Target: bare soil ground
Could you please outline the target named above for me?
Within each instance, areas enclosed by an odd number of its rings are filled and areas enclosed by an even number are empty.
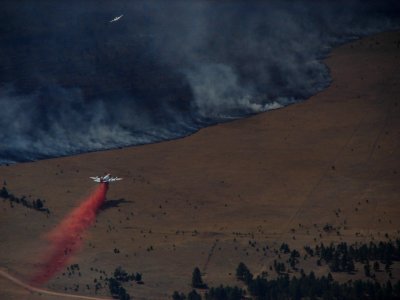
[[[236,266],[242,261],[256,274],[266,270],[274,277],[269,267],[277,257],[273,252],[283,241],[299,251],[306,245],[343,241],[350,243],[386,240],[398,237],[400,226],[400,32],[388,32],[362,39],[336,48],[325,61],[331,70],[333,81],[330,87],[304,102],[248,118],[206,128],[186,138],[149,145],[0,167],[0,183],[6,181],[8,190],[17,196],[46,199],[45,204],[51,211],[50,216],[0,199],[0,266],[23,280],[29,278],[39,264],[46,246],[43,235],[56,225],[94,186],[88,177],[109,172],[125,179],[111,186],[107,198],[113,205],[99,213],[96,224],[88,231],[82,250],[70,262],[79,264],[81,275],[63,270],[44,288],[57,292],[94,296],[94,279],[100,280],[99,269],[111,274],[116,267],[121,266],[128,271],[143,273],[144,285],[130,284],[124,286],[135,299],[166,299],[176,290],[186,292],[190,290],[191,274],[196,265],[200,268],[208,285],[239,284],[234,277]],[[59,299],[55,296],[29,292],[5,279],[0,277],[0,299]],[[330,272],[325,264],[319,268],[313,259],[300,262],[300,267],[320,275]],[[356,266],[360,271],[353,275],[334,273],[334,278],[341,281],[364,277],[361,264]],[[394,264],[393,277],[400,280],[400,265]],[[376,275],[378,280],[385,282],[388,278],[384,271]],[[327,233],[322,228],[328,223],[336,229]],[[109,296],[107,289],[100,289],[97,296]],[[126,201],[113,201],[122,198]]]

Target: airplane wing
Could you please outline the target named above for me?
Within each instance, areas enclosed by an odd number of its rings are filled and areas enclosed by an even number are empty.
[[[113,177],[108,180],[112,182],[114,181],[118,181],[123,179],[122,178],[114,177]]]
[[[96,177],[90,177],[93,181],[97,182],[101,182],[101,180],[98,176]]]

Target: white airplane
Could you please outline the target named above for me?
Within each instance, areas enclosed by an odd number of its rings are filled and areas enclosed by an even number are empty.
[[[116,17],[108,22],[111,22],[109,23],[115,22],[122,18],[123,16],[124,15],[119,15],[121,16]]]
[[[108,174],[104,176],[89,177],[94,181],[100,183],[108,183],[116,181],[119,181],[123,179],[124,178],[112,177],[111,174]]]

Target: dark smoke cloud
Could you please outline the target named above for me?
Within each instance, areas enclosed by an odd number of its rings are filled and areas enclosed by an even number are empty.
[[[337,1],[176,1],[3,1],[0,16],[0,162],[29,160],[121,146],[146,143],[183,136],[209,124],[287,105],[307,98],[327,86],[330,82],[329,71],[320,61],[332,46],[357,37],[385,30],[398,28],[400,7],[396,1]],[[112,18],[121,14],[125,15],[119,22],[109,23]]]

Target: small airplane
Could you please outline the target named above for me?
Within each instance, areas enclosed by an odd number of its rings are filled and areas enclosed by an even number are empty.
[[[115,22],[122,18],[123,16],[124,15],[119,15],[121,16],[118,16],[113,19],[109,21],[110,23]]]
[[[89,177],[94,181],[100,183],[108,183],[116,181],[119,181],[123,179],[124,178],[112,177],[111,174],[108,174],[104,176]]]

